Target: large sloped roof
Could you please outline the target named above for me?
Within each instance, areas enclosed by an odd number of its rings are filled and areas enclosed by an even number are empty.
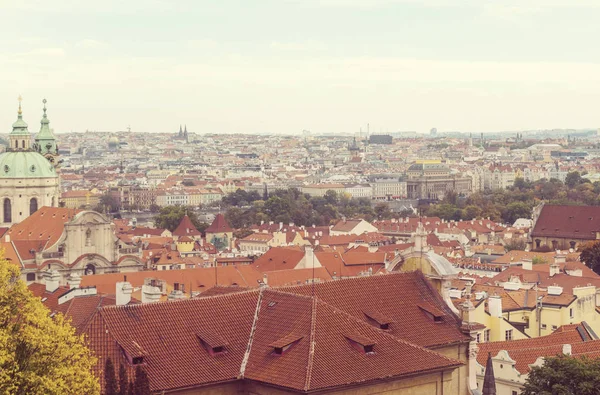
[[[193,224],[191,220],[187,214],[182,218],[182,219],[176,229],[172,233],[172,235],[180,237],[185,236],[201,236],[201,232],[197,230],[197,229]]]
[[[541,211],[538,219],[532,232],[532,237],[547,237],[568,238],[592,240],[596,239],[596,232],[600,231],[600,206],[578,206],[556,205],[544,205]]]
[[[228,223],[223,214],[219,213],[217,215],[212,223],[206,230],[207,233],[213,233],[232,232],[233,230]]]

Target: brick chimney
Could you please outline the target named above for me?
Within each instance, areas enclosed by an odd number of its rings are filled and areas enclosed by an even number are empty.
[[[560,268],[559,264],[555,262],[555,263],[550,264],[549,271],[550,278],[560,273]]]
[[[133,287],[132,287],[131,283],[127,282],[125,276],[125,281],[116,283],[116,293],[115,291],[116,299],[116,305],[127,305],[131,300],[131,295],[133,291]]]
[[[60,279],[60,275],[58,271],[54,270],[48,270],[45,274],[45,278],[46,292],[53,292],[57,290],[59,286]]]

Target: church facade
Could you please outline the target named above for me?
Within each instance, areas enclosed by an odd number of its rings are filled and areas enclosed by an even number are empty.
[[[8,227],[23,220],[44,206],[56,207],[60,196],[59,179],[56,168],[58,164],[56,141],[49,127],[49,121],[46,114],[45,99],[40,131],[34,141],[26,123],[23,119],[20,99],[19,102],[18,117],[9,136],[9,145],[4,153],[0,154],[0,221],[4,227]]]

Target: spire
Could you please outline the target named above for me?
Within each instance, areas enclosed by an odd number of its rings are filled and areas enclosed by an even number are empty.
[[[28,124],[23,121],[22,114],[22,96],[19,95],[18,100],[19,103],[18,108],[18,118],[16,122],[12,124],[13,130],[11,134],[18,134],[22,135],[25,134],[29,134],[29,131],[27,130]]]
[[[51,130],[49,126],[49,120],[47,116],[47,108],[46,106],[47,100],[43,98],[43,114],[42,118],[40,122],[41,125],[39,133],[36,135],[35,140],[37,147],[38,152],[44,155],[48,154],[55,155],[57,154],[56,139]]]
[[[18,100],[19,104],[18,111],[18,117],[19,119],[22,118],[22,110],[21,105],[22,101],[22,97],[23,96],[19,95]]]
[[[496,389],[495,378],[493,369],[493,365],[491,353],[488,353],[488,357],[486,367],[483,385],[482,390],[482,395],[497,395]]]

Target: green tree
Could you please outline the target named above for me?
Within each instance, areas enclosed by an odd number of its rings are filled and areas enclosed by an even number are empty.
[[[600,274],[600,241],[592,241],[581,244],[578,249],[580,253],[580,260],[596,273]]]
[[[565,185],[569,187],[569,188],[573,188],[578,185],[582,182],[581,174],[577,171],[573,171],[568,173],[565,180]]]
[[[527,245],[526,241],[524,239],[520,238],[514,238],[507,242],[504,247],[506,251],[519,250],[524,251]]]
[[[530,218],[532,209],[527,203],[516,201],[517,202],[512,202],[508,204],[502,212],[502,218],[505,223],[512,224],[519,218]]]
[[[98,205],[93,210],[104,213],[114,213],[119,211],[121,207],[120,202],[113,196],[107,192],[100,197]]]
[[[119,395],[128,395],[129,383],[127,371],[122,363],[119,366]]]
[[[392,214],[392,212],[388,204],[383,202],[381,202],[376,204],[374,208],[374,212],[377,218],[380,219],[386,219],[391,218]]]
[[[253,231],[247,228],[243,228],[236,231],[233,234],[234,237],[238,239],[242,239],[254,233]]]
[[[562,355],[545,358],[544,365],[532,367],[529,373],[521,394],[526,395],[597,395],[600,387],[600,359],[578,358]]]
[[[150,211],[153,213],[158,213],[160,210],[160,206],[159,206],[156,204],[151,204],[149,207]]]
[[[181,221],[182,218],[187,214],[196,228],[201,231],[202,223],[192,209],[185,206],[177,205],[173,206],[163,206],[154,218],[154,223],[157,228],[162,228],[174,231]]]
[[[104,395],[118,395],[118,385],[115,373],[114,365],[111,359],[107,358],[105,365],[104,374]]]
[[[53,395],[78,394],[100,394],[100,386],[98,380],[92,373],[92,368],[96,362],[82,337],[75,334],[75,330],[60,313],[52,318],[39,299],[33,296],[23,281],[19,280],[19,270],[17,266],[0,258],[0,394],[49,394]]]
[[[148,376],[146,372],[142,367],[138,365],[136,369],[134,382],[133,389],[133,395],[151,395],[150,388],[150,384]]]

